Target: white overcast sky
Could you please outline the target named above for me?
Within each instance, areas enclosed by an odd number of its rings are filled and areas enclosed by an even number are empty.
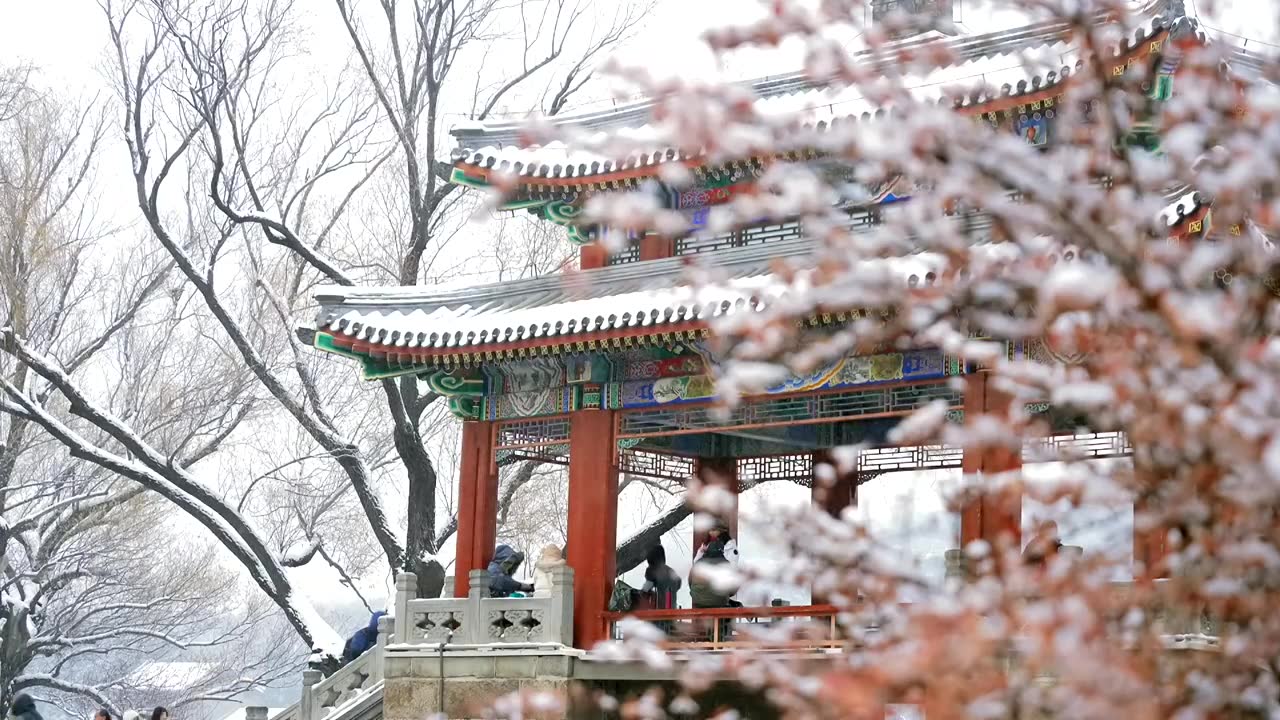
[[[0,0],[0,61],[9,64],[20,62],[31,63],[43,69],[47,77],[67,89],[94,91],[102,84],[96,70],[106,48],[105,24],[97,0]],[[712,64],[711,56],[696,41],[703,29],[727,20],[740,21],[747,17],[754,6],[753,0],[701,0],[695,3],[661,0],[659,5],[646,23],[647,32],[633,44],[624,55],[658,71],[676,74]],[[330,0],[304,0],[295,5],[312,17],[316,45],[345,49],[349,47]],[[596,0],[603,4],[617,0]]]
[[[39,67],[48,84],[71,93],[95,94],[103,90],[101,67],[106,47],[105,24],[97,0],[0,0],[0,64],[26,63]],[[620,60],[667,76],[705,76],[718,67],[712,55],[699,41],[700,34],[707,28],[750,21],[761,14],[757,0],[660,0],[648,19],[642,32],[617,54]],[[1187,7],[1222,39],[1265,51],[1280,51],[1280,0],[1185,0]],[[349,46],[330,0],[299,0],[296,6],[308,17],[312,48],[335,49],[334,62],[340,64],[345,58]],[[730,59],[721,69],[729,76],[742,78],[796,70],[802,56],[798,47],[791,44],[778,51]],[[1016,23],[1008,0],[957,0],[962,27],[969,32],[993,31]],[[600,6],[625,0],[595,0]]]

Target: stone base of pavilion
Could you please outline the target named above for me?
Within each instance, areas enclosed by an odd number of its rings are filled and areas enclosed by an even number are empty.
[[[592,704],[598,692],[622,700],[637,698],[653,687],[675,688],[676,681],[696,654],[672,653],[670,664],[660,670],[638,662],[624,662],[565,647],[510,644],[499,646],[459,646],[431,647],[390,646],[386,649],[382,715],[385,720],[420,720],[424,717],[479,718],[502,697],[519,693],[544,693],[567,706],[564,717],[603,717]],[[740,687],[726,683],[709,691],[703,699],[717,707],[733,707],[748,717],[765,717],[767,705]],[[830,663],[830,652],[795,651],[801,662]]]
[[[550,693],[549,697],[583,700],[601,691],[618,698],[637,697],[653,686],[673,684],[696,653],[710,649],[705,643],[689,645],[687,653],[672,647],[667,655],[670,661],[658,669],[573,647],[574,571],[566,567],[553,571],[551,593],[535,597],[489,598],[487,572],[469,572],[467,597],[416,599],[416,578],[410,574],[399,575],[393,625],[386,637],[380,637],[378,667],[382,683],[374,690],[381,695],[383,719],[390,720],[421,720],[423,716],[478,717],[498,699],[515,693]],[[726,686],[711,693],[725,695],[716,704],[736,707],[753,718],[763,710],[743,688]],[[803,661],[830,662],[831,650],[819,646],[830,642],[772,649]],[[777,621],[802,620],[799,608],[747,608],[736,611],[741,616],[757,611],[778,614]],[[279,720],[333,720],[341,715],[339,703],[314,702],[308,704],[331,707],[335,710]],[[310,691],[316,698],[335,694],[328,680]],[[721,618],[701,618],[714,628]],[[834,612],[828,611],[823,621],[829,625]],[[720,638],[715,638],[717,647],[728,645]]]
[[[672,692],[691,662],[706,663],[708,654],[746,645],[752,654],[775,653],[786,655],[790,665],[820,671],[838,661],[845,647],[834,622],[835,607],[821,606],[630,612],[630,616],[665,625],[668,636],[656,665],[645,665],[626,652],[594,652],[573,647],[574,572],[566,567],[554,571],[551,593],[537,597],[488,598],[488,576],[483,570],[470,573],[467,598],[416,598],[417,579],[409,573],[398,577],[394,616],[380,619],[376,647],[325,679],[315,669],[304,672],[301,702],[276,714],[271,720],[420,720],[424,717],[478,718],[506,696],[540,694],[549,702],[568,703],[563,718],[609,717],[593,705],[600,694],[621,700],[638,698],[656,686]],[[1168,608],[1157,612],[1170,651],[1165,660],[1173,665],[1211,663],[1221,647],[1218,624],[1201,608]],[[749,690],[732,683],[717,683],[695,699],[704,707],[733,708],[743,717],[772,718],[776,712]],[[805,623],[804,632],[783,634],[794,642],[771,642],[757,635],[774,623]],[[628,632],[620,614],[607,613],[600,618],[611,636]],[[948,552],[948,576],[959,581],[966,574],[961,553]],[[676,636],[700,622],[710,637],[691,641]],[[733,627],[732,637],[719,636],[719,627]],[[1117,583],[1116,592],[1126,592],[1127,583]]]

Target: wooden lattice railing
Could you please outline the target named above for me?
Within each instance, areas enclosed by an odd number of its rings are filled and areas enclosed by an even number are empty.
[[[626,613],[606,613],[604,617],[613,639],[624,639],[619,623],[628,617],[653,624],[664,631],[669,639],[659,645],[670,649],[707,650],[721,649],[747,644],[754,648],[773,649],[811,649],[839,647],[842,641],[836,622],[837,608],[831,605],[807,605],[803,606],[786,606],[643,610]],[[792,635],[805,639],[771,642],[760,637],[759,631],[783,622],[800,625]]]

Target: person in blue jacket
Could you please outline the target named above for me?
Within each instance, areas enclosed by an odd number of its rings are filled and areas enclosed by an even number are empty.
[[[533,585],[516,581],[513,576],[518,570],[524,558],[523,553],[518,552],[506,545],[499,545],[495,550],[493,558],[489,564],[487,570],[490,581],[490,595],[496,598],[509,597],[514,593],[532,593],[534,589]]]
[[[342,664],[345,665],[353,661],[375,646],[377,641],[379,619],[387,615],[387,612],[379,611],[373,613],[367,626],[358,630],[348,639],[344,645],[342,656]]]

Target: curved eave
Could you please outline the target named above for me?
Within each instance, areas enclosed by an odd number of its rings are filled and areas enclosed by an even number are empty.
[[[363,366],[363,378],[369,380],[384,379],[444,368],[481,365],[488,363],[560,355],[665,345],[703,337],[709,332],[704,321],[687,321],[644,328],[632,328],[541,338],[509,343],[478,344],[460,348],[429,349],[410,352],[403,348],[370,343],[327,333],[316,333],[314,345],[317,349],[360,361]]]
[[[530,336],[501,341],[449,340],[461,344],[407,347],[400,334],[381,330],[372,335],[398,338],[400,342],[371,342],[360,337],[368,331],[360,329],[341,331],[324,324],[307,337],[317,349],[360,361],[365,379],[375,380],[448,368],[473,367],[489,363],[540,357],[669,345],[706,336],[714,318],[759,311],[770,302],[766,297],[743,297],[716,310],[690,313],[679,310],[656,311],[642,324],[612,324],[587,331],[574,332],[557,322],[543,322],[540,330]],[[1198,193],[1187,191],[1167,211],[1168,237],[1178,239],[1209,235],[1211,231],[1208,221],[1212,208]],[[801,324],[812,327],[840,324],[870,316],[866,310],[848,310],[840,312],[815,314]],[[1212,228],[1214,234],[1240,235],[1240,229],[1233,228]],[[913,291],[924,295],[936,291],[930,284]]]
[[[671,148],[662,147],[621,161],[601,158],[590,163],[521,162],[504,159],[501,152],[486,154],[482,151],[468,151],[454,162],[453,183],[474,186],[513,183],[526,191],[547,192],[628,187],[658,176],[663,165],[678,162],[696,171],[737,163],[795,159],[817,153],[812,150],[793,150],[773,156],[744,158],[727,163],[709,164],[705,155],[688,155]],[[1020,82],[1014,87],[1006,85],[997,96],[984,89],[956,97],[944,98],[939,105],[949,104],[961,115],[973,117],[996,114],[1062,97],[1085,63],[1078,60],[1074,68],[1068,67]],[[1159,51],[1172,34],[1169,27],[1160,26],[1148,31],[1139,29],[1134,38],[1126,38],[1122,48],[1104,60],[1109,72],[1120,72]],[[881,110],[848,115],[800,125],[802,129],[821,132],[855,123],[872,122],[894,117],[894,111]]]
[[[542,357],[665,346],[705,337],[710,333],[709,324],[701,319],[635,328],[621,328],[595,332],[570,334],[512,342],[469,345],[461,348],[434,348],[411,350],[397,346],[373,343],[326,332],[315,332],[313,345],[319,350],[362,362],[364,379],[377,380],[447,368],[477,366],[489,363]],[[845,323],[871,315],[862,309],[831,313],[817,313],[801,324],[811,328]]]

